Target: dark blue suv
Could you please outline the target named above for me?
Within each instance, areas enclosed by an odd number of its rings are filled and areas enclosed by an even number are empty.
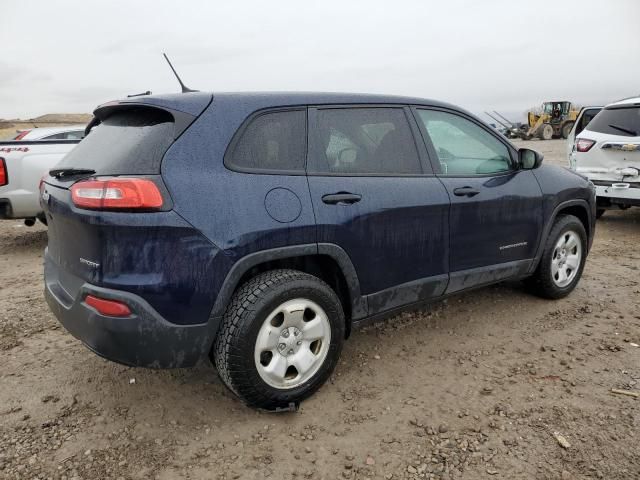
[[[97,107],[89,135],[44,178],[40,192],[49,227],[49,242],[45,257],[46,298],[52,310],[68,331],[101,356],[129,365],[163,368],[190,366],[209,354],[227,386],[248,404],[272,410],[310,396],[330,375],[353,324],[484,285],[510,279],[523,279],[542,296],[559,299],[572,291],[580,277],[593,238],[595,207],[594,187],[586,179],[561,167],[541,166],[542,157],[532,150],[515,148],[508,140],[467,112],[447,104],[416,98],[364,95],[300,93],[188,94],[133,97]]]

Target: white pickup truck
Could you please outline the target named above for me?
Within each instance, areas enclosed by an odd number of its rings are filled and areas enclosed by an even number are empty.
[[[39,182],[43,175],[57,163],[81,141],[77,139],[65,139],[33,140],[24,139],[11,141],[0,141],[0,219],[25,219],[26,226],[33,226],[36,218],[47,224],[41,208],[39,200]]]

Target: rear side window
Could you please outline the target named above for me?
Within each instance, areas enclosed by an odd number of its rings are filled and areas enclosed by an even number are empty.
[[[70,140],[77,140],[82,139],[84,135],[84,131],[73,131],[69,132],[66,132],[64,138]]]
[[[586,109],[583,113],[576,128],[576,135],[583,131],[586,127],[591,121],[601,110],[600,108],[595,109]]]
[[[42,138],[42,140],[77,140],[81,139],[84,135],[83,131],[71,131],[69,132],[64,132],[47,136]]]
[[[403,108],[332,108],[317,110],[317,126],[314,133],[313,169],[314,173],[351,174],[384,174],[388,175],[421,174],[422,170],[414,138]]]
[[[42,140],[55,140],[66,139],[66,133],[57,133],[59,134],[55,134],[43,137]]]
[[[93,169],[98,174],[110,175],[131,174],[159,174],[162,157],[174,140],[173,116],[164,110],[142,107],[133,109],[117,110],[105,119],[88,134],[56,167],[82,168]]]
[[[608,108],[604,109],[597,115],[593,119],[586,128],[586,130],[602,133],[620,136],[630,136],[628,137],[640,136],[640,107],[634,106],[633,107],[613,108]]]
[[[229,168],[242,171],[294,173],[304,173],[306,154],[306,110],[296,110],[294,111],[280,111],[264,113],[252,119],[245,129],[241,131],[239,137],[233,142],[230,153],[226,159],[226,163]]]

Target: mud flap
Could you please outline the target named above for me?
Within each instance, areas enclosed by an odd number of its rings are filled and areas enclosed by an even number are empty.
[[[261,408],[258,410],[268,413],[294,413],[298,412],[300,406],[300,402],[295,401],[297,402],[291,402],[287,405],[289,406],[281,407],[277,407],[274,409],[265,409]]]

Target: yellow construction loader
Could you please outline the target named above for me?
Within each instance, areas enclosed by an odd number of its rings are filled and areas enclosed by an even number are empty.
[[[579,108],[575,107],[570,101],[550,101],[543,103],[539,112],[529,111],[527,114],[529,128],[523,133],[522,138],[529,139],[533,137],[538,137],[544,140],[549,140],[553,138],[568,138],[570,132],[579,113]]]

